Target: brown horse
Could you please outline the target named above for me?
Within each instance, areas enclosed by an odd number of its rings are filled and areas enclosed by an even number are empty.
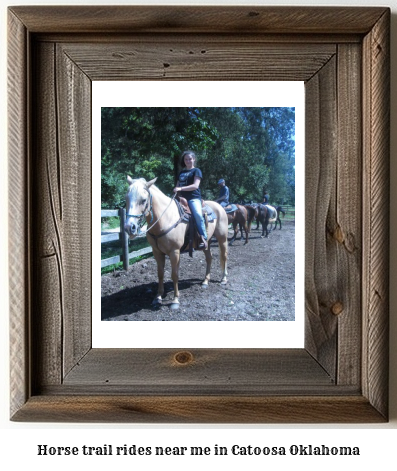
[[[278,218],[278,214],[276,209],[272,206],[259,204],[257,207],[258,213],[257,219],[258,227],[260,222],[262,226],[262,233],[261,237],[267,237],[269,233],[272,229],[272,225],[271,227],[269,232],[268,224],[273,224]],[[265,235],[266,232],[266,236]]]
[[[180,249],[184,246],[185,234],[188,229],[187,224],[182,223],[182,218],[177,205],[175,201],[164,194],[154,184],[157,178],[148,182],[142,178],[133,180],[129,175],[126,179],[130,185],[126,196],[126,222],[124,228],[131,240],[138,235],[145,222],[149,225],[145,235],[152,248],[154,257],[157,263],[158,279],[159,280],[157,297],[153,301],[153,305],[161,305],[164,292],[164,281],[165,255],[169,257],[171,264],[174,289],[174,298],[171,305],[171,309],[179,309],[179,301],[178,276],[180,260]],[[219,245],[222,275],[221,284],[226,284],[227,278],[228,223],[226,213],[218,203],[211,201],[205,201],[215,214],[216,219],[208,223],[207,231],[208,237],[208,247],[204,251],[206,262],[206,273],[202,286],[207,288],[210,277],[210,273],[212,258],[210,247],[211,236],[215,236]]]
[[[250,233],[252,221],[256,218],[258,217],[258,205],[256,204],[246,204],[244,205],[247,210],[248,216],[247,225],[248,223],[248,230]]]

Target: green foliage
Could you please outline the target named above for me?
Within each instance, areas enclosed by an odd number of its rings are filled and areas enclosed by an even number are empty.
[[[121,243],[117,240],[106,242],[101,244],[101,260],[105,259],[120,255],[121,251],[120,244]],[[150,246],[149,242],[147,241],[146,237],[142,237],[129,242],[129,252],[137,251]],[[123,263],[119,261],[119,263],[106,266],[106,267],[101,268],[101,274],[111,273],[116,270],[123,270]],[[150,253],[133,258],[129,259],[129,266],[136,262],[140,260],[145,259],[153,255]],[[106,223],[107,221],[111,227],[117,222],[118,227],[120,224],[119,218],[106,218]]]
[[[120,226],[120,220],[118,216],[113,216],[111,217],[103,217],[101,220],[101,229],[105,231],[107,229],[112,229],[119,228]]]
[[[205,199],[216,199],[218,195],[217,180],[224,178],[231,192],[231,201],[261,201],[265,188],[269,192],[271,201],[275,203],[294,203],[295,157],[294,126],[295,114],[293,108],[203,108],[185,107],[181,108],[102,108],[102,153],[101,157],[102,181],[102,208],[112,209],[123,206],[127,188],[126,175],[148,179],[159,177],[157,184],[167,194],[171,194],[180,170],[180,154],[188,148],[197,153],[196,165],[204,172],[200,188]]]

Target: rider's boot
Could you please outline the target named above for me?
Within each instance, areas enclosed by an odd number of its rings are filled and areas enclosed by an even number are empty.
[[[205,236],[199,236],[201,237],[201,241],[198,246],[199,251],[200,250],[207,249],[208,245],[207,240],[203,237]]]

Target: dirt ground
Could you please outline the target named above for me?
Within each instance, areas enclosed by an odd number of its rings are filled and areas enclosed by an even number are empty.
[[[213,257],[210,285],[206,290],[200,287],[205,275],[205,258],[202,252],[194,252],[192,259],[187,252],[181,255],[179,286],[180,292],[180,308],[176,311],[170,309],[173,288],[170,263],[167,257],[165,272],[165,286],[166,294],[161,307],[155,308],[151,306],[157,292],[157,272],[155,259],[151,258],[139,262],[130,267],[128,272],[120,271],[107,275],[103,275],[101,280],[102,300],[102,320],[107,321],[293,321],[295,317],[295,227],[293,222],[285,221],[280,231],[278,228],[270,233],[268,238],[261,238],[261,230],[256,230],[256,223],[252,225],[249,243],[245,246],[243,240],[237,239],[228,249],[228,282],[225,287],[220,284],[221,275],[217,242],[211,242],[211,250]]]

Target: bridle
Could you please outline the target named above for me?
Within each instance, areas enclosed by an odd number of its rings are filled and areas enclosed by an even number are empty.
[[[149,199],[144,210],[142,214],[138,215],[130,214],[126,214],[127,217],[137,218],[138,219],[137,223],[138,227],[138,235],[140,234],[141,230],[145,223],[145,219],[147,214],[151,214],[151,219],[148,224],[152,223],[154,216],[152,202],[152,195],[149,190],[145,188],[149,195]],[[153,228],[160,220],[176,197],[176,192],[172,197],[170,202],[158,219],[149,227],[147,228],[146,232],[155,237],[153,234],[149,233],[149,230]],[[164,233],[160,235],[160,237],[176,226],[182,219],[182,215],[177,223]]]
[[[142,214],[138,215],[131,214],[127,213],[126,216],[129,217],[135,218],[137,219],[138,231],[138,235],[141,231],[142,226],[143,227],[146,222],[145,218],[148,213],[151,214],[151,219],[149,223],[150,224],[152,223],[154,215],[153,213],[152,202],[152,196],[149,190],[145,188],[149,195],[149,198],[146,204],[146,206]]]

